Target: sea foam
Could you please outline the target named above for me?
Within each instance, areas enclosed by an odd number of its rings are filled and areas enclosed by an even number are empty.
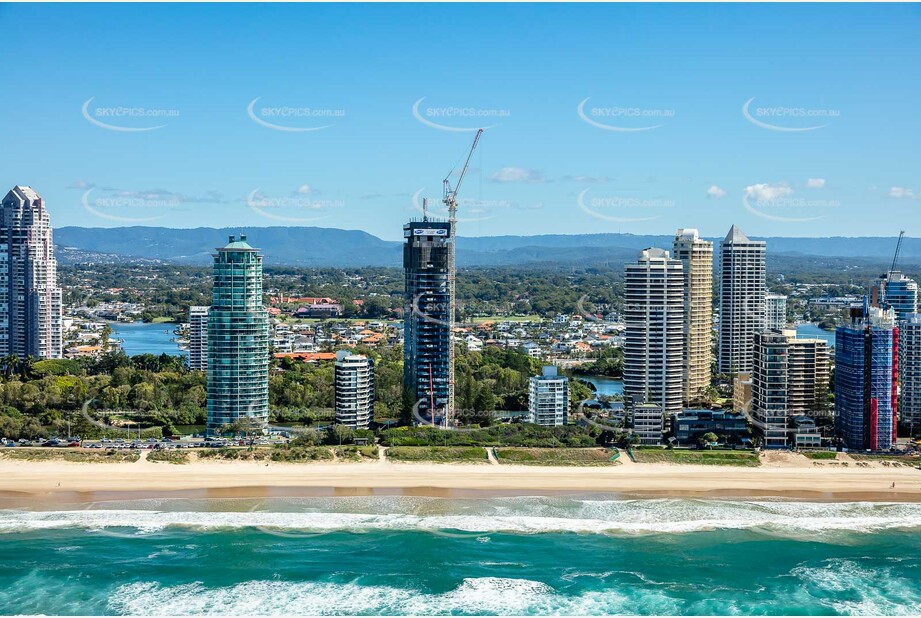
[[[301,614],[322,615],[589,615],[675,615],[785,613],[794,608],[811,607],[820,613],[831,612],[847,615],[896,615],[919,614],[921,607],[909,581],[891,575],[886,568],[879,571],[864,569],[847,560],[830,560],[824,567],[797,567],[789,575],[801,582],[799,586],[782,586],[757,599],[738,594],[736,598],[682,599],[681,587],[659,586],[618,586],[567,593],[542,582],[525,579],[494,577],[468,577],[454,588],[443,592],[430,592],[408,588],[350,583],[278,581],[255,580],[224,587],[209,588],[198,582],[168,586],[155,582],[139,582],[120,586],[110,598],[108,608],[115,613],[135,615],[277,615]]]
[[[482,577],[464,579],[460,585],[446,592],[434,593],[383,586],[310,582],[252,581],[222,588],[206,588],[199,583],[165,586],[155,582],[145,582],[121,586],[111,598],[109,608],[116,613],[135,615],[281,615],[299,614],[320,615],[456,615],[463,614],[508,615],[588,615],[638,613],[641,608],[656,613],[676,613],[678,602],[661,592],[651,591],[638,595],[628,596],[616,591],[589,591],[576,595],[560,594],[547,584],[525,579]]]
[[[115,533],[150,534],[173,526],[203,530],[216,529],[253,528],[280,534],[322,534],[346,531],[395,530],[471,534],[499,533],[528,534],[544,533],[623,534],[689,533],[706,530],[755,529],[777,534],[812,535],[837,531],[864,533],[890,529],[921,529],[921,504],[889,503],[835,503],[661,499],[657,500],[611,500],[536,497],[480,500],[398,499],[365,499],[347,498],[291,500],[269,504],[257,504],[249,510],[184,510],[181,502],[168,505],[159,501],[156,509],[114,508],[62,511],[0,510],[0,534],[32,530],[78,528]]]

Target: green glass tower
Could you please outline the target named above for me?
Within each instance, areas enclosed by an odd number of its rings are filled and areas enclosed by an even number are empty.
[[[262,299],[262,256],[246,242],[246,235],[241,235],[238,241],[232,235],[227,245],[216,250],[213,268],[213,303],[209,311],[208,328],[207,405],[207,431],[209,435],[219,434],[231,424],[239,422],[250,427],[254,424],[266,424],[268,416],[268,371],[269,363],[268,314]]]

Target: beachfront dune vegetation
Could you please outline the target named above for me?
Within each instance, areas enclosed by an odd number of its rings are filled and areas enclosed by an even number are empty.
[[[159,462],[173,464],[186,464],[190,462],[191,456],[189,452],[170,449],[159,449],[150,451],[146,459],[151,462]]]
[[[143,354],[130,357],[119,351],[93,358],[46,360],[8,356],[0,364],[0,437],[29,440],[67,433],[87,439],[110,438],[156,438],[187,432],[189,427],[202,427],[206,420],[206,374],[186,369],[180,356]],[[464,420],[482,427],[495,423],[493,413],[526,409],[528,378],[539,373],[540,363],[521,351],[488,348],[480,352],[460,351],[457,361],[457,408],[487,411]],[[299,429],[329,426],[333,420],[333,362],[307,363],[289,358],[273,359],[269,380],[270,424],[295,426]],[[377,349],[357,347],[355,351],[375,358],[375,421],[388,424],[409,423],[410,417],[402,386],[402,347],[398,346]],[[350,444],[356,435],[323,435],[309,437],[316,444]],[[573,402],[593,396],[587,385],[574,380],[570,386]],[[548,446],[529,442],[524,446]]]
[[[447,463],[488,463],[487,451],[481,447],[467,447],[409,446],[388,448],[386,455],[388,460],[397,461]]]
[[[659,463],[742,466],[749,467],[756,467],[760,465],[760,460],[758,454],[749,450],[687,450],[651,448],[636,448],[631,450],[633,457],[637,463]]]
[[[285,444],[272,447],[249,448],[231,447],[204,449],[197,451],[198,458],[208,460],[289,462],[338,461],[358,462],[368,460],[378,460],[379,454],[377,447],[373,446],[308,446],[293,444]]]
[[[379,435],[381,444],[388,446],[511,446],[552,448],[557,447],[592,447],[598,444],[602,433],[600,429],[573,425],[554,427],[545,427],[527,423],[511,423],[464,431],[444,431],[437,428],[422,426],[413,427],[409,426],[398,427],[381,431]]]
[[[0,452],[0,458],[15,460],[50,462],[99,463],[132,463],[139,460],[141,454],[137,451],[119,450],[110,449],[98,451],[59,449],[22,448],[24,449],[5,449]]]
[[[615,452],[610,449],[595,448],[523,448],[495,448],[496,459],[501,464],[560,466],[612,465],[616,462]]]

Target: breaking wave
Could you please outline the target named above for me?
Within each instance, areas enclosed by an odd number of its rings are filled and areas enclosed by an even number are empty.
[[[127,529],[145,535],[175,526],[200,530],[254,528],[282,533],[286,531],[319,534],[338,532],[381,530],[522,534],[555,533],[630,535],[666,533],[678,534],[709,530],[754,530],[787,535],[811,535],[836,531],[864,533],[893,529],[921,529],[921,504],[889,503],[833,503],[760,501],[688,500],[608,500],[538,497],[479,500],[459,500],[384,498],[303,499],[257,505],[250,510],[191,510],[179,503],[164,509],[162,500],[150,509],[120,508],[61,511],[0,510],[0,533],[73,528],[93,530]]]

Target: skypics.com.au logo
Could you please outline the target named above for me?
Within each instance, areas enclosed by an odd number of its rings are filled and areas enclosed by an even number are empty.
[[[428,106],[423,109],[422,104],[426,97],[422,97],[415,102],[412,107],[412,113],[415,119],[425,125],[442,131],[461,132],[467,132],[493,128],[499,125],[495,123],[485,126],[476,122],[491,121],[510,118],[511,113],[509,109],[448,106]],[[458,126],[464,124],[468,126]]]
[[[247,105],[247,115],[252,121],[261,126],[273,130],[285,132],[312,132],[330,128],[336,124],[329,120],[340,120],[346,116],[346,110],[339,108],[315,108],[303,106],[262,106],[257,109],[256,104],[262,97],[256,97]],[[326,121],[318,126],[317,121]]]
[[[168,192],[148,191],[122,191],[114,192],[109,195],[91,199],[91,195],[96,189],[91,188],[83,193],[81,203],[84,209],[95,216],[105,219],[125,223],[139,223],[155,221],[166,216],[168,211],[177,209],[181,203],[181,198],[174,194]],[[146,216],[135,216],[131,214],[136,212],[154,213]]]
[[[577,203],[580,210],[595,218],[607,221],[621,223],[650,221],[662,217],[655,212],[675,207],[675,201],[664,198],[644,198],[633,196],[606,196],[587,198],[590,189],[584,189],[577,195]],[[627,216],[641,213],[645,216]]]
[[[759,106],[752,109],[752,105],[756,97],[752,97],[743,104],[742,109],[743,117],[751,123],[763,129],[780,132],[809,132],[826,127],[831,123],[814,124],[818,121],[838,119],[841,114],[840,110],[834,109],[781,106]]]
[[[319,199],[310,195],[310,191],[299,190],[288,196],[272,197],[265,194],[259,189],[255,189],[248,194],[246,202],[248,207],[259,215],[272,220],[296,224],[310,223],[326,218],[331,215],[331,210],[345,207],[345,201],[338,199]],[[302,213],[312,213],[312,216],[302,216]]]
[[[594,106],[587,109],[586,106],[591,97],[585,97],[577,107],[577,115],[584,122],[594,127],[608,131],[619,132],[644,132],[663,127],[666,123],[660,121],[671,120],[675,115],[675,110],[671,109],[616,106]],[[650,124],[651,120],[656,124]]]
[[[515,201],[509,200],[459,198],[457,202],[457,211],[463,215],[455,218],[457,223],[468,223],[484,221],[494,218],[501,212],[515,209],[520,210],[534,210],[542,208],[542,204],[538,203],[525,207]],[[421,197],[425,189],[421,188],[412,195],[412,209],[424,215],[438,219],[448,220],[450,213],[441,201],[434,204],[429,199],[427,211],[423,206]]]
[[[836,200],[794,196],[794,189],[788,183],[759,183],[745,188],[742,198],[742,204],[746,211],[759,217],[776,222],[799,223],[814,221],[824,218],[829,214],[830,210],[840,207],[840,202]]]
[[[163,123],[152,126],[148,125],[152,119],[162,120],[179,118],[180,113],[179,109],[159,108],[148,108],[137,106],[90,107],[95,97],[91,97],[85,101],[81,109],[83,117],[93,125],[107,130],[119,132],[144,132],[156,130],[166,127],[168,123]]]

